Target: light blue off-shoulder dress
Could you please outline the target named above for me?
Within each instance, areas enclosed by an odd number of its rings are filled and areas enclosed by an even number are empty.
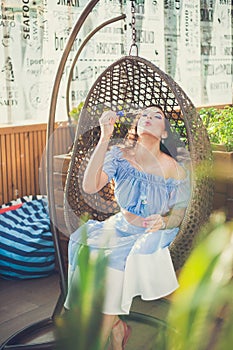
[[[133,297],[140,295],[142,299],[147,300],[158,299],[171,293],[178,287],[178,283],[168,248],[178,233],[179,228],[166,229],[147,233],[145,228],[129,224],[120,212],[104,221],[89,220],[70,236],[69,249],[68,292],[65,307],[69,309],[70,301],[70,288],[73,283],[77,283],[78,277],[77,254],[79,248],[82,243],[82,230],[85,225],[88,238],[87,243],[93,251],[104,248],[108,258],[106,289],[103,311],[106,314],[120,315],[129,313]],[[139,171],[134,167],[123,157],[121,149],[114,145],[106,154],[103,170],[108,176],[109,181],[114,179],[115,185],[115,197],[120,207],[140,217],[146,217],[153,214],[165,215],[173,208],[186,208],[190,197],[190,180],[188,174],[183,180],[177,180],[173,178],[164,179],[163,177]]]

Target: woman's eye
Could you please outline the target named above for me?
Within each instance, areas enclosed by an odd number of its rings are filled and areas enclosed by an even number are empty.
[[[162,119],[162,118],[161,114],[157,114],[153,115],[150,117],[154,117],[158,119]],[[143,116],[144,118],[150,116],[147,114],[142,114],[142,118]]]

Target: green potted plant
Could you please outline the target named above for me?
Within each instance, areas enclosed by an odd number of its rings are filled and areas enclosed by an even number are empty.
[[[232,191],[233,185],[233,106],[226,106],[221,109],[212,107],[200,109],[199,113],[203,122],[206,127],[213,150],[214,168],[215,193],[214,204],[214,209],[226,208],[228,217],[233,219],[233,189]]]
[[[69,113],[70,117],[77,123],[81,112],[82,108],[84,104],[84,103],[82,100],[78,105],[78,106],[73,108]]]
[[[213,147],[213,150],[218,151],[222,151],[233,152],[233,106],[226,106],[222,109],[213,107],[205,108],[200,109],[199,113],[206,128],[211,142]]]

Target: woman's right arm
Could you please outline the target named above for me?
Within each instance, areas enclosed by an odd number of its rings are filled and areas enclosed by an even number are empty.
[[[91,157],[84,174],[83,183],[83,189],[85,192],[90,194],[95,193],[102,189],[108,182],[108,177],[106,173],[102,171],[103,166],[106,153],[110,139],[112,135],[114,129],[114,125],[117,117],[116,113],[110,110],[103,113],[99,121],[101,130],[101,134],[100,139]]]

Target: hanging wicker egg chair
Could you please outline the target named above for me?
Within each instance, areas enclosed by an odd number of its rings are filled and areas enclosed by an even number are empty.
[[[65,192],[65,218],[69,233],[73,232],[79,227],[81,217],[87,213],[91,219],[104,220],[119,210],[113,194],[114,183],[105,186],[99,193],[92,195],[85,194],[82,189],[83,174],[88,162],[91,153],[98,142],[100,135],[100,129],[97,121],[107,106],[116,111],[123,110],[126,114],[133,108],[140,108],[153,105],[161,105],[174,130],[179,133],[180,137],[190,153],[191,162],[190,167],[192,189],[190,202],[181,226],[179,234],[170,247],[173,262],[176,269],[181,267],[192,249],[194,237],[208,218],[211,211],[212,197],[212,181],[210,176],[211,158],[211,149],[206,130],[194,106],[188,97],[178,84],[170,77],[153,64],[145,59],[137,56],[124,56],[108,67],[98,78],[90,90],[85,102],[81,113],[75,138],[70,165],[67,178]],[[124,115],[115,128],[113,137],[114,141],[123,139],[128,131]]]

